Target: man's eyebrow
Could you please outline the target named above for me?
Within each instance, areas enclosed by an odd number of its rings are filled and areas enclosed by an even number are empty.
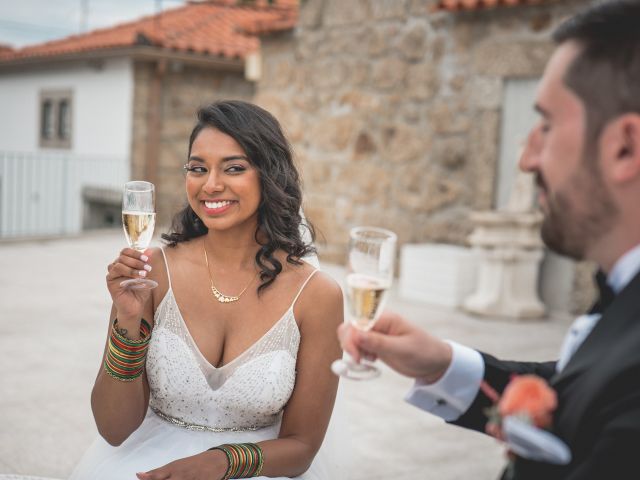
[[[536,103],[534,106],[534,110],[538,113],[543,117],[547,119],[551,117],[551,115],[548,111],[538,104]]]

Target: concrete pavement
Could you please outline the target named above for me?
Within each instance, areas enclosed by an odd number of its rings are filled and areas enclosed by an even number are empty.
[[[0,474],[21,474],[47,477],[66,478],[96,433],[89,405],[89,396],[104,345],[110,301],[104,282],[106,266],[125,243],[120,231],[90,233],[81,237],[56,240],[0,243]],[[385,368],[382,377],[372,382],[344,382],[345,407],[349,419],[352,465],[350,480],[495,479],[504,462],[502,448],[488,437],[451,426],[404,403],[402,398],[412,382]],[[388,306],[412,319],[435,334],[512,359],[542,360],[554,357],[571,318],[558,316],[546,321],[515,324],[497,320],[481,320],[448,309],[401,300],[393,293]],[[341,267],[328,265],[324,269],[340,280],[343,274]]]

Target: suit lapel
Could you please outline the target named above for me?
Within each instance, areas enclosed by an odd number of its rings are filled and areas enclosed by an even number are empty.
[[[556,430],[566,440],[573,443],[577,428],[594,395],[598,394],[602,385],[621,365],[611,360],[611,349],[617,347],[626,336],[633,335],[640,335],[640,272],[618,295],[589,335],[578,349],[562,371],[551,378],[550,383],[558,392],[560,403],[555,422]]]

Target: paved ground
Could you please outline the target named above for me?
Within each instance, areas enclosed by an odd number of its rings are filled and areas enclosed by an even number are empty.
[[[120,232],[100,232],[72,239],[19,243],[0,243],[0,473],[15,473],[49,477],[66,478],[96,432],[89,406],[90,391],[98,366],[107,329],[106,324],[110,301],[104,282],[106,267],[124,243]],[[344,383],[346,409],[350,424],[352,468],[350,480],[494,479],[503,464],[502,448],[490,438],[450,426],[404,403],[401,399],[412,382],[386,370],[377,381]],[[570,319],[563,316],[540,322],[519,324],[473,318],[451,310],[401,300],[392,295],[389,307],[413,319],[434,333],[513,359],[547,359],[555,355]],[[343,271],[337,266],[327,266],[327,270],[340,280]]]

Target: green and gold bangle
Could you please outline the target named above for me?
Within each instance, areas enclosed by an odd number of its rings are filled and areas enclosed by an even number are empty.
[[[254,443],[242,443],[238,444],[225,444],[208,449],[211,450],[220,450],[224,452],[227,458],[229,464],[227,469],[221,480],[256,477],[261,474],[264,463],[264,456],[260,446]]]
[[[140,327],[140,340],[131,340],[124,336],[117,328],[117,319],[115,319],[110,334],[107,351],[104,362],[104,368],[106,373],[116,379],[122,381],[132,381],[139,377],[143,372],[149,343],[151,336],[151,328],[149,324],[146,320],[142,319]]]

